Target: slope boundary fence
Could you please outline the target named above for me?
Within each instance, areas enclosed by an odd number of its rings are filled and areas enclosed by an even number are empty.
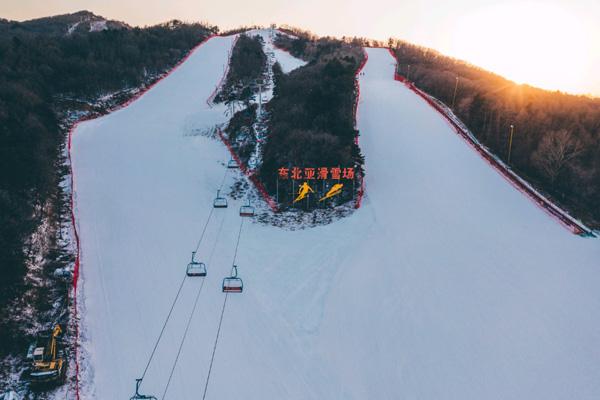
[[[353,112],[354,126],[357,129],[355,139],[355,144],[359,147],[359,139],[360,133],[357,128],[358,124],[358,108],[360,100],[360,87],[359,76],[362,71],[368,60],[368,55],[364,48],[362,50],[364,55],[363,59],[360,64],[355,73],[355,87],[356,93],[355,100],[353,108]],[[363,174],[361,174],[360,179],[360,185],[354,207],[356,209],[360,208],[365,191],[365,182]]]
[[[586,237],[595,237],[593,231],[582,223],[574,218],[566,211],[559,207],[532,186],[495,155],[476,138],[452,112],[445,104],[426,93],[417,87],[405,77],[397,72],[397,67],[394,73],[394,79],[402,83],[409,89],[418,95],[423,99],[433,108],[443,116],[446,121],[455,131],[460,136],[495,170],[511,184],[511,185],[524,194],[540,208],[566,228],[575,234]],[[397,61],[392,50],[388,48],[389,52],[396,62]]]
[[[229,67],[232,54],[234,48],[238,40],[239,36],[237,34],[232,42],[231,46],[228,52],[227,63],[224,68],[223,74],[212,93],[209,96],[206,101],[207,105],[212,108],[214,100],[220,89],[221,89],[225,82],[229,72]]]
[[[79,356],[80,339],[78,296],[77,291],[81,265],[81,250],[78,223],[76,216],[76,181],[74,175],[74,169],[72,159],[72,138],[77,128],[81,123],[98,118],[126,107],[130,105],[175,71],[200,47],[216,36],[214,34],[207,37],[194,47],[168,71],[151,84],[141,90],[126,101],[120,104],[106,110],[103,113],[95,115],[87,115],[80,118],[70,127],[67,137],[67,155],[70,178],[70,214],[71,222],[75,244],[75,257],[73,275],[71,287],[72,305],[73,309],[71,313],[72,328],[75,332],[74,339],[75,369],[73,377],[74,381],[72,389],[67,388],[67,398],[71,390],[76,400],[80,400],[80,367]]]

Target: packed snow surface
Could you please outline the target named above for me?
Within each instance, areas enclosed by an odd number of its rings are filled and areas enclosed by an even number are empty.
[[[393,79],[394,61],[385,49],[368,50],[369,59],[360,80],[359,126],[361,147],[366,158],[367,192],[362,207],[351,216],[325,226],[291,232],[245,219],[236,260],[245,292],[228,296],[206,399],[598,399],[600,395],[600,247],[598,240],[575,237],[534,205],[477,156],[423,100]],[[215,37],[196,50],[184,64],[129,107],[79,126],[74,134],[72,152],[75,175],[76,211],[82,242],[82,379],[83,399],[128,399],[134,392],[134,379],[141,375],[206,222],[229,156],[221,143],[197,133],[225,120],[223,107],[208,108],[205,101],[221,77],[233,37]],[[224,299],[220,282],[230,271],[241,221],[237,211],[243,200],[229,199],[229,209],[214,209],[196,259],[207,263],[208,277],[187,279],[140,391],[162,397],[196,294],[200,291],[198,303],[165,399],[198,399],[203,393]],[[225,174],[224,193],[228,193],[238,171]]]
[[[289,53],[285,51],[275,47],[273,47],[273,52],[282,69],[283,73],[288,73],[306,64],[306,62],[302,60],[298,59],[294,57]]]

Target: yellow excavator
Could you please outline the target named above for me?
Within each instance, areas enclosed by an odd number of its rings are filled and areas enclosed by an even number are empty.
[[[60,338],[62,331],[60,324],[56,324],[49,334],[40,335],[32,345],[28,353],[28,357],[32,362],[29,377],[32,384],[48,384],[64,382],[67,363]]]

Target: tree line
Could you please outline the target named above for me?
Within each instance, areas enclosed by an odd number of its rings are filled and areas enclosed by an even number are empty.
[[[362,171],[363,158],[355,139],[358,133],[354,126],[354,105],[357,95],[355,87],[355,74],[364,56],[362,49],[332,38],[317,38],[308,32],[288,29],[294,36],[278,35],[274,44],[287,50],[293,55],[307,61],[306,65],[285,74],[277,63],[273,68],[275,85],[272,100],[266,105],[269,114],[268,127],[268,140],[264,146],[263,162],[259,172],[264,185],[273,195],[277,192],[278,168],[309,167],[354,167],[357,171]],[[348,189],[345,192],[347,198],[352,197],[352,191]]]
[[[92,100],[111,92],[139,86],[148,82],[171,67],[196,45],[211,34],[217,32],[217,28],[198,24],[186,24],[176,21],[151,27],[87,32],[77,31],[71,35],[37,33],[42,29],[39,22],[32,31],[31,24],[2,20],[0,24],[0,142],[0,277],[0,355],[8,350],[19,335],[12,334],[9,326],[10,312],[5,305],[23,291],[23,278],[26,271],[26,251],[28,240],[43,218],[50,218],[50,223],[56,227],[67,206],[60,184],[66,172],[62,167],[66,132],[62,127],[59,114],[65,111],[60,99],[67,97]],[[81,111],[85,111],[85,101],[77,103]],[[52,31],[57,31],[55,20],[50,20]]]
[[[235,42],[229,62],[229,68],[227,74],[225,83],[215,98],[215,102],[223,102],[227,103],[238,102],[243,102],[248,106],[251,98],[257,93],[265,75],[267,58],[263,50],[263,42],[261,36],[249,36],[245,34],[240,34]]]
[[[600,99],[571,95],[555,91],[549,91],[515,83],[495,74],[456,59],[444,56],[434,50],[391,39],[387,44],[394,51],[398,64],[398,72],[426,92],[445,103],[462,120],[478,139],[519,173],[540,189],[593,227],[600,227]],[[511,128],[513,132],[512,146],[510,146]]]
[[[215,102],[224,102],[230,105],[233,112],[238,103],[242,103],[242,109],[233,114],[225,130],[230,144],[242,162],[246,164],[255,150],[257,144],[255,126],[257,119],[257,104],[250,104],[259,89],[259,84],[263,83],[267,69],[267,57],[263,50],[263,42],[261,37],[240,34],[235,42],[229,62],[229,69],[224,84],[219,93],[215,98]]]

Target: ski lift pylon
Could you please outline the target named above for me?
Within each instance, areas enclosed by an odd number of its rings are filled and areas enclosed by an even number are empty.
[[[191,261],[187,266],[186,271],[186,275],[189,276],[201,276],[203,277],[207,275],[207,271],[206,266],[204,263],[196,261],[195,258],[196,251],[192,252],[192,257]]]
[[[242,279],[238,277],[237,266],[233,264],[232,270],[232,274],[228,277],[224,277],[222,285],[222,291],[225,293],[241,293],[243,290],[243,283]]]
[[[142,378],[138,378],[137,380],[136,378],[136,388],[134,396],[131,397],[130,400],[159,400],[154,396],[148,395],[144,395],[139,393],[139,387],[142,381]]]
[[[250,205],[250,201],[248,198],[246,206],[245,204],[241,206],[239,211],[239,215],[243,217],[252,217],[255,215],[255,211],[254,207]]]
[[[228,204],[227,200],[225,197],[221,197],[220,194],[220,189],[219,191],[218,189],[216,198],[214,199],[213,206],[215,208],[227,208]]]

